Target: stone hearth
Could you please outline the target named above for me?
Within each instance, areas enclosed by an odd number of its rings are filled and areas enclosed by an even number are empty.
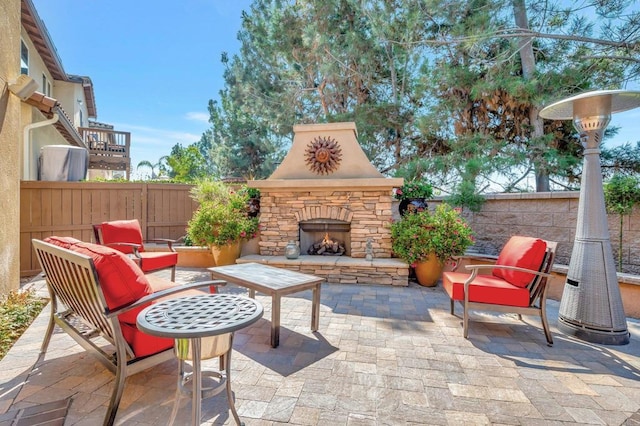
[[[294,140],[290,151],[276,171],[267,180],[247,182],[250,187],[258,188],[261,192],[259,255],[252,256],[252,260],[327,277],[328,282],[390,284],[395,285],[408,285],[408,265],[397,259],[392,259],[390,225],[392,218],[392,189],[402,185],[402,179],[384,177],[369,161],[358,143],[355,123],[294,125]],[[300,222],[323,221],[334,221],[349,225],[349,256],[338,257],[305,255],[291,261],[284,258],[284,249],[290,240],[300,242]]]

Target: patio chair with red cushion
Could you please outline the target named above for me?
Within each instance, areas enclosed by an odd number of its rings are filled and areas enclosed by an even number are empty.
[[[173,358],[174,340],[148,335],[138,330],[136,323],[138,313],[150,304],[168,298],[202,294],[201,287],[211,287],[225,282],[221,281],[209,281],[180,285],[158,277],[145,275],[135,262],[123,253],[112,248],[84,242],[68,237],[48,237],[44,241],[33,239],[32,243],[45,276],[51,302],[51,312],[48,327],[41,346],[41,359],[45,356],[56,324],[86,350],[97,357],[99,361],[115,375],[115,383],[104,420],[104,425],[113,425],[127,377]],[[229,334],[217,336],[221,339],[230,339]]]
[[[558,243],[530,237],[512,236],[503,249],[494,265],[466,265],[466,269],[471,271],[471,274],[452,271],[443,273],[443,286],[450,299],[450,313],[454,315],[454,302],[459,301],[463,307],[463,336],[468,338],[469,311],[473,309],[513,313],[517,313],[520,319],[522,314],[535,314],[540,316],[547,342],[551,346],[553,342],[546,315],[547,284]],[[486,274],[479,274],[482,269],[490,271]]]
[[[138,219],[131,220],[121,220],[105,222],[98,225],[93,225],[94,236],[97,244],[107,245],[133,257],[133,258],[139,265],[143,272],[147,273],[167,269],[171,269],[171,281],[175,281],[175,275],[176,265],[178,261],[178,253],[173,249],[172,245],[176,240],[164,239],[156,239],[143,241],[142,231]],[[169,251],[145,251],[144,242],[151,243],[158,243],[167,244]]]

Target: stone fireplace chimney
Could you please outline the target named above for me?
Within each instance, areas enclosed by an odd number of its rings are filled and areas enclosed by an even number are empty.
[[[369,242],[368,252],[375,259],[391,258],[391,239],[389,225],[392,219],[392,189],[402,185],[403,178],[386,178],[372,165],[358,143],[355,122],[339,123],[298,125],[293,126],[294,137],[291,149],[275,172],[267,180],[249,181],[248,186],[261,190],[260,235],[259,250],[261,256],[283,256],[286,245],[291,239],[301,244],[301,254],[306,255],[310,241],[326,231],[330,232],[333,225],[342,244],[346,245],[345,257],[364,259],[367,254],[367,242]],[[308,235],[304,229],[323,229],[316,235]]]

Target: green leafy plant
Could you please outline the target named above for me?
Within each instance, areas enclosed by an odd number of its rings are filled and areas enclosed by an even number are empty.
[[[23,333],[38,315],[46,304],[48,300],[37,297],[33,291],[25,291],[21,292],[13,291],[0,298],[0,360],[4,357],[15,342]]]
[[[236,191],[232,187],[221,182],[207,181],[200,181],[191,191],[191,196],[201,204],[194,213],[188,224],[187,233],[188,237],[193,244],[207,246],[222,246],[254,237],[258,229],[258,218],[249,216],[247,207],[249,199],[247,191],[241,190]]]
[[[406,181],[401,188],[395,188],[394,193],[394,198],[401,200],[403,199],[418,198],[428,199],[432,197],[433,193],[433,188],[431,184],[425,181],[421,180],[414,180],[410,181]]]
[[[614,175],[604,186],[605,203],[608,211],[619,215],[618,258],[618,272],[622,272],[623,255],[623,216],[631,214],[634,205],[640,202],[640,179],[634,176],[630,176]]]
[[[392,247],[394,253],[413,267],[419,262],[424,261],[433,253],[443,263],[453,257],[462,255],[474,242],[473,232],[458,210],[443,202],[433,212],[425,211],[419,212],[405,216],[400,220],[391,225]]]

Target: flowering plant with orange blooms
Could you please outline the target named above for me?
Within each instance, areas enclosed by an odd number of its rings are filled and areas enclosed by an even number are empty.
[[[445,203],[436,206],[435,211],[425,211],[403,216],[403,218],[391,225],[392,241],[392,247],[394,254],[414,267],[418,262],[426,261],[430,255],[434,254],[442,264],[455,256],[463,255],[467,249],[474,244],[473,231],[458,210]]]

